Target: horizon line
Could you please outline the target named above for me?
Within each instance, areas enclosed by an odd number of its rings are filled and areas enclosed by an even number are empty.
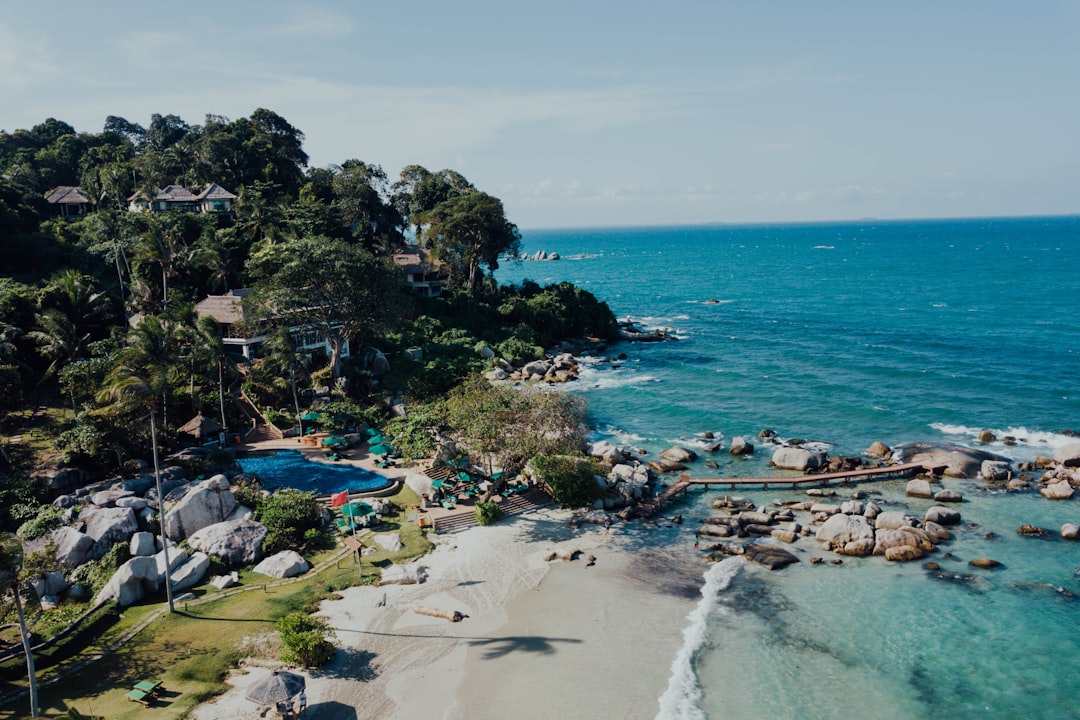
[[[1052,219],[1080,217],[1080,211],[1057,213],[1044,213],[1024,215],[989,215],[918,217],[865,217],[844,219],[761,221],[709,221],[678,223],[650,223],[619,225],[568,225],[519,227],[521,232],[576,230],[616,230],[625,229],[726,227],[771,226],[817,225],[871,223],[924,222],[987,220],[1015,220],[1045,218]]]

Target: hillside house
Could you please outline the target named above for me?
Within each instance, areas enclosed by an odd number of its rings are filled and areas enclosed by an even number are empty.
[[[247,312],[245,301],[251,291],[247,289],[235,289],[223,295],[210,295],[195,305],[197,317],[211,317],[221,325],[223,342],[226,348],[249,359],[255,359],[261,356],[261,345],[267,338],[266,334],[248,335],[245,331],[245,325],[253,319]],[[320,352],[328,356],[332,353],[326,338],[315,327],[290,327],[290,333],[297,351],[303,353]],[[342,359],[350,357],[349,345],[347,340],[342,347],[341,355]]]
[[[417,246],[408,246],[393,255],[393,260],[403,271],[406,283],[415,293],[424,297],[438,297],[447,283],[448,275],[447,269],[431,259],[427,251]]]
[[[80,188],[75,186],[58,186],[46,194],[46,201],[55,208],[56,212],[60,217],[69,218],[76,218],[84,216],[92,207],[91,201],[82,193]]]
[[[226,190],[216,183],[210,183],[197,195],[180,185],[174,184],[158,190],[152,201],[147,201],[145,193],[141,190],[137,191],[128,198],[128,209],[133,212],[152,211],[173,211],[207,213],[226,213],[231,212],[232,203],[238,196]]]

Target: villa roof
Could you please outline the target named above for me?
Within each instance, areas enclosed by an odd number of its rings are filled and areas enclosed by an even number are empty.
[[[432,260],[428,252],[423,249],[416,246],[409,246],[394,254],[393,261],[406,272],[413,273],[425,273],[440,269],[441,265],[437,262]]]
[[[52,204],[62,204],[69,205],[90,204],[91,201],[82,194],[80,188],[75,186],[58,186],[49,192],[46,196],[46,201]]]
[[[173,184],[159,190],[155,198],[157,200],[163,200],[175,202],[192,201],[197,199],[195,195],[181,185]]]
[[[235,289],[223,295],[210,295],[195,305],[198,317],[210,317],[223,324],[235,324],[243,321],[245,317],[243,301],[250,293],[250,289]]]
[[[216,183],[209,183],[196,198],[199,200],[207,199],[212,200],[232,200],[237,198],[236,195],[226,190]]]

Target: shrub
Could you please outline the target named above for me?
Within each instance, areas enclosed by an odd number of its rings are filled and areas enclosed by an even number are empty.
[[[595,479],[597,467],[591,458],[560,456],[537,456],[530,462],[537,472],[541,481],[546,484],[554,500],[564,507],[581,507],[590,505],[602,496],[602,492]]]
[[[25,541],[34,540],[43,536],[53,530],[60,527],[63,523],[62,517],[64,510],[51,504],[40,507],[35,517],[24,522],[18,529],[17,533],[18,537]]]
[[[292,489],[282,489],[269,496],[264,496],[259,499],[255,508],[256,519],[268,528],[268,534],[264,540],[263,547],[265,553],[271,554],[290,547],[299,546],[303,541],[305,531],[319,526],[321,522],[321,508],[314,492],[304,492]]]
[[[336,651],[336,646],[329,638],[332,633],[330,626],[324,621],[302,612],[291,612],[278,620],[276,626],[283,644],[281,659],[285,662],[303,667],[321,667],[332,659]]]
[[[494,502],[483,502],[477,504],[475,512],[478,524],[482,526],[492,525],[502,517],[502,511],[498,504]]]

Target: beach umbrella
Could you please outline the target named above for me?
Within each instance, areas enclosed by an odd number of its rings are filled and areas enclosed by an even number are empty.
[[[393,446],[383,443],[380,443],[369,446],[369,452],[374,455],[387,455],[394,451]]]
[[[359,501],[352,501],[341,506],[342,513],[346,516],[352,518],[362,517],[373,512],[373,508],[366,503]]]
[[[309,411],[300,417],[304,422],[317,422],[322,420],[322,416],[320,413],[313,411]]]
[[[211,418],[204,417],[200,411],[196,416],[179,428],[179,431],[193,436],[198,439],[220,432],[223,428],[221,424]]]
[[[283,670],[275,670],[271,674],[251,685],[248,690],[245,697],[249,700],[262,705],[271,705],[288,700],[306,688],[306,681],[304,676]]]
[[[379,444],[384,442],[385,438],[379,433],[369,434],[366,441],[370,444]]]
[[[321,442],[322,445],[333,446],[347,444],[347,442],[344,438],[330,436],[324,439]]]

